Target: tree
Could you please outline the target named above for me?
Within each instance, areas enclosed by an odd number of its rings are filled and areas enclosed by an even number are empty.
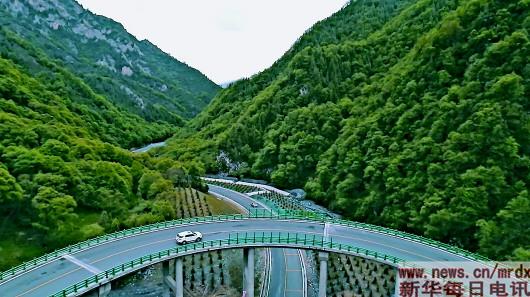
[[[4,168],[0,167],[0,205],[2,205],[0,211],[4,216],[8,216],[15,212],[19,207],[23,199],[23,190],[14,177]]]
[[[75,213],[76,203],[72,196],[67,195],[60,193],[53,189],[48,187],[41,187],[36,195],[32,200],[32,204],[36,211],[37,220],[33,224],[34,227],[48,232],[49,236],[45,239],[54,245],[59,246],[67,242],[76,237],[76,232],[74,232],[76,224],[77,215]]]
[[[21,187],[17,183],[15,178],[9,174],[7,170],[1,167],[0,168],[0,192],[1,202],[2,206],[18,202],[22,199],[23,192]]]
[[[524,190],[516,197],[509,201],[505,208],[499,211],[495,217],[489,220],[482,219],[478,221],[479,231],[478,236],[480,252],[494,258],[509,257],[515,260],[522,260],[526,261],[530,260],[529,254],[530,246],[530,235],[527,230],[530,230],[530,220],[527,218],[530,213],[530,198],[527,190]]]

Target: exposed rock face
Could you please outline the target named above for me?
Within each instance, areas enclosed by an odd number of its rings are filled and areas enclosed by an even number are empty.
[[[147,41],[139,41],[127,32],[120,24],[101,16],[96,15],[86,10],[73,0],[0,0],[0,18],[3,27],[35,46],[40,48],[48,55],[65,63],[71,71],[81,76],[105,77],[104,80],[91,79],[87,81],[93,89],[125,108],[141,115],[150,120],[162,120],[171,121],[177,116],[191,117],[199,111],[209,102],[219,88],[198,71],[172,58]],[[10,48],[0,45],[0,52],[9,52]],[[141,105],[138,98],[143,98]],[[132,93],[126,90],[135,90]],[[5,38],[0,37],[0,42]]]
[[[133,70],[130,68],[126,66],[123,66],[121,70],[122,75],[128,76],[132,76],[133,74]]]

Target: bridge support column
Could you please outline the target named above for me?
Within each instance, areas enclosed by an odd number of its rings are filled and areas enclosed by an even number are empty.
[[[177,297],[183,297],[184,288],[183,287],[183,261],[181,257],[175,259],[175,279],[172,278],[169,272],[169,261],[163,262],[163,281],[167,289],[164,290],[164,297],[174,296]]]
[[[327,264],[329,257],[329,253],[325,252],[319,252],[320,269],[319,282],[319,291],[318,296],[321,297],[326,297],[327,281]]]
[[[255,252],[254,248],[246,248],[243,250],[244,258],[244,265],[245,263],[243,281],[244,281],[243,285],[243,289],[246,293],[246,297],[254,297],[254,260]]]
[[[166,285],[163,290],[162,295],[164,297],[170,297],[170,292],[171,286],[168,282],[168,279],[172,280],[171,279],[171,277],[169,273],[169,261],[164,261],[162,264],[163,279],[163,283],[166,284]]]
[[[395,274],[395,278],[394,295],[392,296],[397,297],[399,296],[400,289],[399,286],[399,282],[398,275],[399,277],[398,271],[399,273],[399,268],[397,268],[394,270]]]
[[[111,290],[111,284],[110,282],[103,285],[98,288],[98,297],[107,297]]]
[[[176,297],[183,297],[184,295],[183,274],[183,261],[182,257],[180,257],[175,259],[175,269],[176,287],[175,289]]]

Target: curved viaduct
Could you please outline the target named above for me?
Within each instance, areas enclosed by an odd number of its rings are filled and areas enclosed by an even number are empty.
[[[180,256],[219,249],[244,248],[247,261],[245,287],[250,291],[253,287],[253,265],[254,247],[281,247],[307,249],[321,251],[321,285],[323,277],[325,291],[326,269],[326,252],[335,252],[356,255],[396,266],[402,265],[408,261],[480,261],[485,260],[471,253],[427,239],[393,230],[370,225],[342,220],[333,220],[316,216],[308,212],[290,211],[274,213],[263,210],[251,215],[231,215],[203,218],[195,218],[165,222],[126,230],[103,236],[59,250],[0,274],[0,291],[2,296],[77,296],[99,287],[100,296],[104,296],[110,287],[110,281],[150,265],[176,258],[176,280],[170,278],[165,264],[166,283],[174,290],[177,296],[182,296],[182,261]],[[175,245],[175,234],[189,229],[202,232],[204,236],[203,242],[181,246]]]

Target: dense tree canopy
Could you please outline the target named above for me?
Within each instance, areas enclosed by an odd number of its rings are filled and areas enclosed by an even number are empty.
[[[203,159],[209,171],[228,170],[231,174],[267,178],[282,187],[304,187],[311,198],[351,218],[413,232],[478,251],[496,258],[528,258],[529,240],[519,235],[529,230],[524,218],[529,216],[527,190],[529,184],[530,122],[529,118],[530,58],[530,2],[523,0],[453,0],[381,1],[361,0],[352,2],[333,16],[314,26],[271,68],[251,78],[236,82],[217,96],[206,110],[193,120],[188,130],[176,135],[166,154],[179,158],[188,152],[178,147],[191,135],[208,143]],[[220,165],[218,155],[232,162],[233,166]]]
[[[174,129],[166,123],[149,123],[138,116],[118,108],[104,97],[97,94],[81,80],[37,50],[25,44],[34,53],[34,67],[45,69],[44,73],[53,73],[53,80],[28,72],[26,63],[18,64],[19,59],[15,52],[0,56],[0,206],[0,247],[7,256],[0,259],[0,271],[31,256],[32,242],[38,243],[36,254],[106,232],[172,218],[176,215],[176,202],[180,196],[175,186],[205,189],[200,180],[190,174],[200,176],[203,172],[202,167],[193,162],[180,162],[170,159],[156,159],[146,154],[136,155],[123,148],[139,145],[167,135]],[[20,249],[4,249],[18,241],[26,242]],[[3,31],[13,42],[24,44],[23,40]]]
[[[204,108],[220,88],[200,72],[168,55],[147,40],[140,41],[126,31],[122,25],[108,18],[94,14],[84,8],[74,0],[60,1],[0,1],[0,27],[25,40],[32,46],[14,41],[4,33],[0,33],[0,52],[26,66],[30,73],[50,82],[57,91],[69,91],[69,83],[61,79],[60,74],[34,61],[37,57],[31,47],[38,48],[44,54],[71,72],[77,80],[81,80],[93,90],[117,106],[152,122],[164,122],[179,126],[183,123],[182,118],[190,118]],[[75,101],[90,102],[89,98],[69,97]]]

